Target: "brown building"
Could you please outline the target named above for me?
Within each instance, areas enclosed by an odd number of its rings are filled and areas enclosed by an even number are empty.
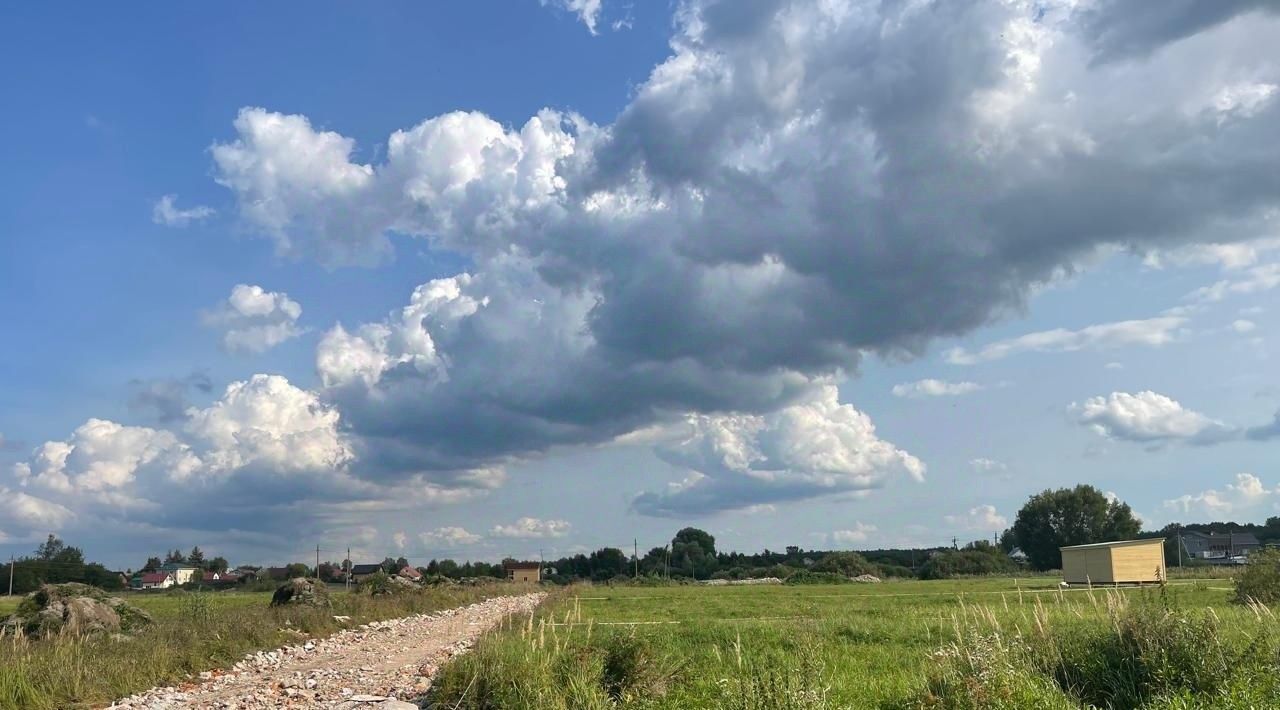
[[[1064,582],[1070,584],[1107,584],[1161,582],[1165,579],[1164,538],[1120,541],[1061,547]]]
[[[527,583],[539,583],[541,580],[541,564],[533,562],[519,562],[512,561],[504,563],[508,581]]]

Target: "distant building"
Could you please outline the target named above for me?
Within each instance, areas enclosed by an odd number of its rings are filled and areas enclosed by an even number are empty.
[[[532,562],[522,562],[511,561],[504,563],[504,566],[508,580],[513,582],[532,583],[539,583],[541,580],[541,564]]]
[[[201,573],[200,569],[194,566],[182,563],[166,563],[159,568],[159,572],[166,573],[172,575],[174,579],[174,584],[181,585],[191,582],[196,575]]]
[[[265,575],[269,579],[280,581],[287,581],[291,576],[287,567],[269,567],[262,571],[261,575]]]
[[[416,569],[407,565],[397,572],[397,576],[413,581],[418,581],[422,579],[422,574]]]
[[[131,581],[131,588],[142,590],[155,589],[165,589],[175,585],[175,579],[172,573],[165,572],[155,572],[136,575]]]
[[[357,564],[352,566],[351,571],[352,580],[359,582],[382,571],[382,564]]]
[[[1194,531],[1184,531],[1181,536],[1184,549],[1189,557],[1214,563],[1230,563],[1246,556],[1261,547],[1260,542],[1252,533],[1243,532],[1209,533]]]

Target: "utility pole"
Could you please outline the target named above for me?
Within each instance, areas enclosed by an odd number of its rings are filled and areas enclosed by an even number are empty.
[[[15,563],[12,554],[10,558],[9,569],[9,579],[8,596],[13,596],[13,587],[14,569]]]
[[[1181,533],[1179,533],[1177,537],[1178,557],[1178,565],[1181,570],[1183,563],[1183,542]]]
[[[638,555],[638,539],[633,537],[633,549],[634,571],[633,578],[638,578],[638,564],[639,560]]]
[[[350,548],[348,546],[345,562],[345,579],[346,591],[350,592],[351,576],[351,570],[352,566]]]
[[[954,535],[952,541],[953,545],[953,549],[958,549],[957,539]]]
[[[317,544],[316,551],[316,564],[315,571],[316,581],[320,583],[320,572],[319,568],[320,564],[320,548]]]

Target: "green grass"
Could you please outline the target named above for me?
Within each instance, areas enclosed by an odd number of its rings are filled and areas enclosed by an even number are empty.
[[[1164,594],[1152,589],[1058,591],[1056,577],[1006,578],[889,582],[877,585],[777,586],[575,587],[550,600],[534,615],[487,636],[473,652],[449,665],[438,683],[438,700],[443,707],[477,708],[826,708],[901,707],[915,701],[939,666],[937,652],[960,639],[969,620],[977,617],[1009,634],[1029,633],[1038,624],[1072,625],[1089,632],[1111,628],[1110,611],[1119,599],[1168,604],[1180,609],[1214,609],[1223,636],[1248,634],[1261,623],[1254,611],[1229,603],[1231,584],[1226,580],[1190,580],[1171,583]],[[619,653],[646,668],[651,688],[623,697],[606,689],[610,658]],[[1057,692],[1050,678],[1031,679],[1021,693]]]
[[[151,613],[156,622],[151,628],[128,639],[62,637],[42,640],[0,637],[0,709],[91,708],[154,686],[176,683],[207,669],[229,666],[249,652],[284,645],[307,637],[324,636],[344,627],[333,616],[348,615],[352,624],[456,607],[500,594],[521,593],[529,590],[511,585],[493,585],[485,587],[438,588],[390,596],[373,597],[359,594],[333,593],[333,609],[269,608],[271,593],[129,594],[124,598]]]

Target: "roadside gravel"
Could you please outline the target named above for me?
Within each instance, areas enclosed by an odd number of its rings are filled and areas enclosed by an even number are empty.
[[[267,708],[386,708],[392,710],[410,710],[418,706],[411,701],[427,693],[436,670],[454,656],[467,651],[481,635],[511,614],[529,614],[546,595],[531,594],[522,596],[500,597],[457,609],[361,625],[324,638],[248,655],[228,670],[202,673],[199,682],[174,687],[153,689],[116,702],[111,708],[166,710],[181,708],[206,708],[222,710],[255,710]]]

